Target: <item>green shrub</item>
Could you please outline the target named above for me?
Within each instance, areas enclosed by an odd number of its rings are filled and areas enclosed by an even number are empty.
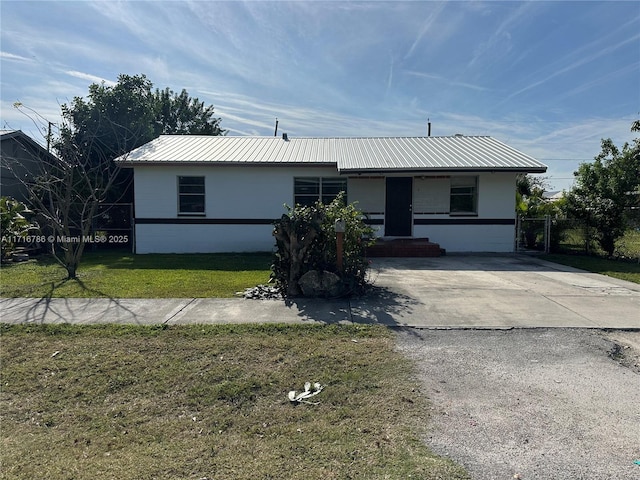
[[[274,233],[277,248],[272,266],[272,279],[285,296],[300,296],[302,292],[298,282],[305,273],[312,270],[331,272],[339,276],[341,281],[340,290],[342,295],[361,294],[366,286],[366,275],[369,261],[365,258],[365,248],[374,241],[373,229],[365,223],[363,214],[352,204],[346,205],[344,193],[340,193],[336,199],[327,205],[318,202],[310,206],[297,205],[292,208],[287,206],[288,213],[282,215],[281,219],[274,223]],[[335,225],[336,220],[343,220],[345,224],[343,247],[343,269],[339,269],[338,264]]]
[[[20,242],[28,243],[27,239],[29,235],[35,235],[38,230],[38,226],[27,218],[32,212],[28,210],[27,206],[23,203],[10,197],[0,197],[0,208],[1,234],[2,238],[1,245],[3,259],[9,258],[16,248],[16,244]]]

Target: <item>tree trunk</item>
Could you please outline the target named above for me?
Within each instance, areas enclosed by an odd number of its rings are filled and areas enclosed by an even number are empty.
[[[74,250],[72,245],[67,245],[67,249],[64,255],[64,266],[67,272],[67,279],[77,279],[77,270],[79,262],[79,258]]]

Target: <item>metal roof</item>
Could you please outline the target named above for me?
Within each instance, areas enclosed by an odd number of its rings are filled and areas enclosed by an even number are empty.
[[[533,158],[489,136],[413,137],[375,137],[291,138],[285,140],[279,137],[250,137],[163,135],[119,158],[124,166],[164,163],[243,164],[323,164],[334,165],[341,173],[404,171],[452,171],[500,170],[539,173],[546,171],[546,166]]]

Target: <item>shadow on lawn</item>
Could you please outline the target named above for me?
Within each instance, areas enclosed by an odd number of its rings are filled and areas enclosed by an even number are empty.
[[[27,309],[21,323],[41,324],[48,323],[72,323],[76,324],[101,323],[102,318],[118,318],[121,322],[134,323],[138,324],[136,313],[124,305],[121,300],[110,297],[103,292],[88,287],[79,279],[66,279],[56,282],[51,282],[49,290],[46,295],[38,299]],[[84,290],[90,293],[94,298],[54,298],[53,294],[55,290],[69,282],[75,282]]]
[[[257,253],[223,253],[201,254],[141,254],[135,255],[130,253],[117,255],[104,253],[97,253],[86,259],[85,265],[103,265],[107,268],[112,269],[145,270],[149,269],[168,270],[208,270],[231,271],[257,271],[262,270],[269,271],[272,260],[272,254],[267,252],[259,252]]]

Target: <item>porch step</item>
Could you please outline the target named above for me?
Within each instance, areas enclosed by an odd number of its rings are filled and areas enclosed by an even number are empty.
[[[378,239],[376,243],[372,246],[367,248],[366,253],[367,257],[437,257],[446,254],[446,251],[440,247],[437,243],[430,242],[428,238],[413,238],[409,239],[396,239],[390,240]]]

